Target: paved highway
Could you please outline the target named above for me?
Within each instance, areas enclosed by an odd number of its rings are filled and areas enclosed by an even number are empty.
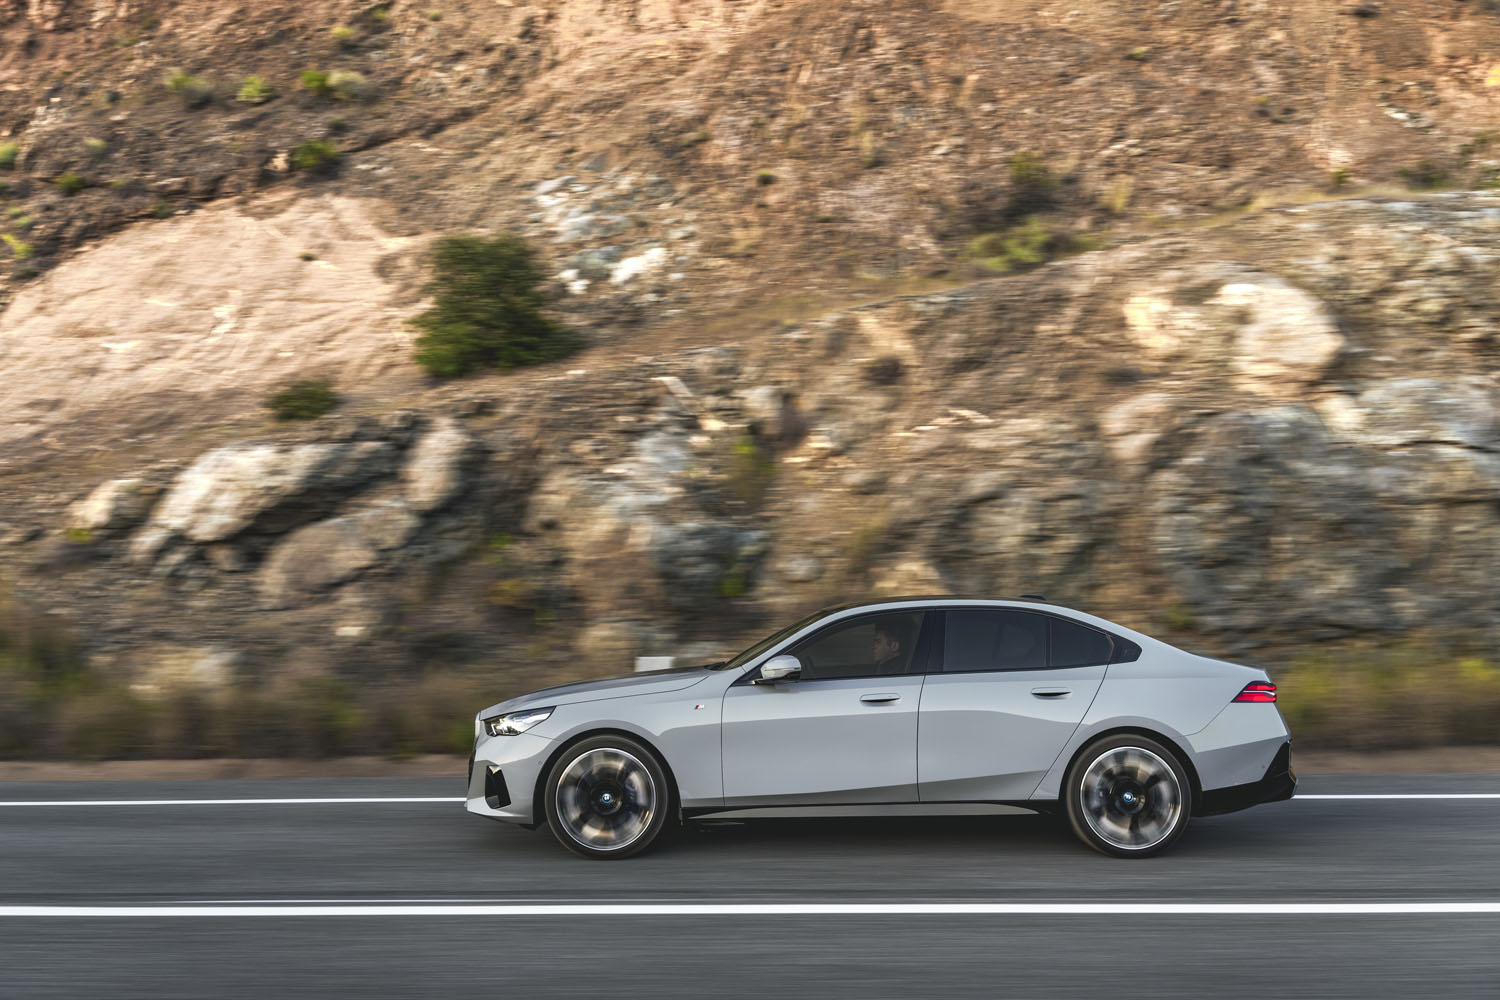
[[[462,812],[460,779],[0,783],[0,997],[460,996],[469,995],[704,997],[1031,996],[1500,997],[1500,776],[1304,777],[1301,798],[1195,823],[1173,852],[1142,862],[1117,861],[1088,852],[1056,821],[1037,816],[763,821],[694,831],[644,857],[616,864],[577,860],[546,835],[488,822]]]

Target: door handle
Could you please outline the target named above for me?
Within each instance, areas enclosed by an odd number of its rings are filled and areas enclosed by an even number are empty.
[[[902,696],[898,693],[873,693],[861,696],[860,701],[864,703],[889,703],[899,701]]]
[[[1071,694],[1071,689],[1060,687],[1036,687],[1031,690],[1032,695],[1039,698],[1060,698],[1065,697]]]

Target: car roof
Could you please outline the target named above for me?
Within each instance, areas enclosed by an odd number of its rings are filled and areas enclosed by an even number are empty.
[[[821,624],[831,618],[851,616],[862,611],[882,609],[944,607],[1005,607],[1052,613],[1099,628],[1105,629],[1152,648],[1167,646],[1161,641],[1116,622],[1067,606],[1032,598],[1002,598],[945,594],[866,599],[826,608],[809,619],[816,624]]]
[[[1075,609],[1034,597],[1008,598],[999,598],[977,595],[950,595],[920,595],[874,598],[832,606],[822,609],[818,614],[827,615],[864,608],[887,607],[894,605],[930,606],[935,605],[1007,606],[1052,608],[1072,613]]]

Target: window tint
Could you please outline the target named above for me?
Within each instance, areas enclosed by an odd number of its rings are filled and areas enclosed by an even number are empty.
[[[1045,616],[1025,612],[953,610],[946,612],[943,671],[948,672],[1041,669],[1047,665],[1047,620]]]
[[[1142,651],[1140,646],[1132,641],[1116,636],[1114,640],[1114,652],[1110,662],[1115,663],[1133,662],[1139,659]]]
[[[910,669],[923,617],[921,611],[865,616],[831,627],[790,650],[802,663],[801,680],[813,680],[907,674]]]
[[[1049,665],[1057,668],[1108,664],[1113,646],[1108,636],[1098,630],[1073,622],[1053,618],[1050,622],[1051,640]]]

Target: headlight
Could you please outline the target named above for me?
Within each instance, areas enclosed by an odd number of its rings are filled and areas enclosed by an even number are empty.
[[[483,719],[485,730],[491,736],[504,736],[522,733],[546,720],[552,713],[554,708],[543,708],[526,710]]]

